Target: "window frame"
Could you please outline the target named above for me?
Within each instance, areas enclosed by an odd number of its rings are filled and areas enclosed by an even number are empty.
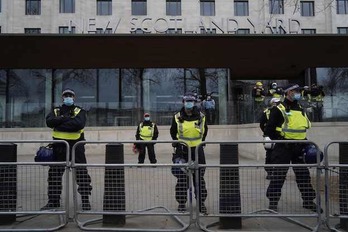
[[[339,14],[348,14],[348,0],[336,0],[336,10],[337,8],[336,13]]]
[[[27,34],[41,34],[41,28],[24,28],[24,33]]]
[[[136,15],[140,16],[143,15],[147,15],[147,0],[132,0],[131,3],[131,11],[132,15]]]
[[[249,16],[249,1],[247,0],[234,0],[234,16]]]
[[[284,14],[284,0],[269,0],[269,13],[272,14]]]
[[[182,14],[182,4],[181,0],[166,0],[166,15],[169,16],[181,16]]]
[[[339,34],[343,34],[344,35],[348,34],[348,27],[337,27],[337,33]],[[346,31],[344,32],[346,33],[342,33],[341,29],[342,30]]]
[[[200,16],[215,16],[216,14],[215,0],[200,0]]]
[[[245,35],[250,34],[250,29],[248,28],[240,28],[236,30],[235,34],[241,35]]]
[[[301,34],[308,34],[306,35],[312,34],[316,34],[316,29],[310,28],[304,28],[306,29],[301,29]]]
[[[76,28],[75,26],[71,26],[70,29],[71,29],[69,32],[69,26],[59,26],[58,29],[58,33],[61,34],[76,34]]]
[[[306,17],[314,17],[315,15],[315,8],[314,3],[315,5],[314,1],[301,1],[300,4],[301,12],[301,16]]]
[[[97,4],[96,11],[97,11],[96,14],[99,15],[103,16],[104,15],[112,15],[112,0],[96,0],[96,6]]]
[[[75,0],[59,0],[59,13],[75,13],[75,2],[76,4]],[[70,7],[69,5],[70,3]]]
[[[26,0],[25,3],[25,15],[41,15],[41,0]],[[37,12],[34,11],[37,10]]]

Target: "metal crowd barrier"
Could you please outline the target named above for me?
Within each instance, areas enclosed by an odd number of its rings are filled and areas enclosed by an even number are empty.
[[[334,141],[329,143],[325,146],[324,150],[325,182],[325,215],[327,226],[333,231],[348,231],[348,141]],[[338,145],[338,153],[336,148],[331,145]]]
[[[184,168],[188,173],[189,186],[192,186],[192,174],[193,170],[190,160],[184,164],[174,164],[170,163],[171,157],[168,155],[168,164],[142,164],[128,163],[124,161],[124,144],[163,143],[167,143],[170,148],[173,141],[85,141],[76,143],[72,149],[72,160],[74,160],[76,146],[82,143],[89,144],[105,145],[105,163],[99,164],[81,164],[72,162],[73,180],[76,181],[76,169],[83,167],[87,168],[92,181],[92,185],[93,189],[90,196],[91,210],[83,210],[78,192],[75,184],[73,190],[75,220],[80,229],[87,230],[116,231],[184,231],[192,224],[193,210],[191,196],[188,196],[188,211],[183,213],[178,211],[178,204],[175,199],[175,188],[177,179],[172,175],[171,170],[172,167]],[[191,157],[190,150],[187,156]]]
[[[31,158],[32,162],[17,162],[17,144],[40,143],[59,143],[63,144],[68,148],[66,153],[67,159],[69,156],[69,145],[66,141],[56,140],[0,140],[0,147],[1,151],[0,160],[0,231],[55,231],[65,226],[68,221],[69,197],[69,173],[66,169],[69,167],[68,162],[42,162],[38,163],[34,162],[34,153]],[[63,179],[62,183],[65,190],[62,194],[61,206],[54,210],[40,210],[48,202],[47,191],[47,181],[49,165],[60,166],[65,167],[65,180]]]
[[[207,213],[200,213],[197,206],[196,211],[197,224],[199,228],[205,231],[215,231],[216,228],[223,229],[242,229],[242,219],[257,218],[266,218],[275,217],[300,226],[309,230],[318,231],[321,223],[320,207],[321,203],[320,188],[320,176],[321,172],[320,157],[318,153],[317,164],[292,164],[286,165],[284,164],[272,165],[239,164],[238,159],[238,147],[244,144],[249,145],[253,143],[266,143],[263,141],[227,141],[225,142],[204,142],[196,148],[196,162],[198,159],[198,151],[201,146],[205,146],[211,144],[216,144],[220,145],[220,164],[199,164],[195,162],[198,171],[204,176],[207,192],[207,196],[204,203],[207,209]],[[316,192],[316,196],[317,212],[313,212],[302,207],[302,202],[301,195],[296,186],[295,175],[289,169],[286,178],[282,191],[282,195],[279,202],[277,211],[268,209],[268,200],[266,196],[267,184],[265,167],[272,168],[309,168],[310,174],[313,179],[312,184]],[[318,148],[316,144],[311,141],[305,140],[292,141],[288,140],[274,140],[269,143],[309,143],[313,144]],[[214,222],[209,224],[203,223],[207,218],[219,218],[219,222]],[[196,204],[198,207],[200,201],[199,197],[203,194],[203,189],[198,187],[201,192],[197,197]],[[199,175],[195,175],[196,183],[199,183]],[[309,221],[307,218],[313,218]]]

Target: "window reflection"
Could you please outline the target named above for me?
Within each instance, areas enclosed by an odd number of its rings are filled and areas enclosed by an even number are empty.
[[[12,69],[0,70],[0,127],[45,127],[45,117],[51,108],[61,104],[61,92],[65,87],[73,88],[77,95],[77,105],[81,106],[88,111],[88,119],[87,126],[135,126],[142,118],[144,112],[150,112],[154,121],[161,125],[169,125],[172,119],[172,115],[182,107],[182,97],[185,92],[194,92],[199,100],[197,104],[203,112],[212,116],[208,123],[219,125],[257,123],[259,119],[255,115],[254,107],[251,92],[254,85],[257,81],[261,81],[266,91],[269,91],[271,84],[276,81],[279,87],[289,84],[289,80],[228,80],[228,69],[221,69],[171,68],[173,69]],[[313,84],[323,87],[325,95],[319,112],[313,102],[302,102],[312,121],[348,121],[348,97],[347,93],[348,85],[348,68],[321,68],[314,71],[313,76],[293,81],[303,86],[307,85],[311,89]],[[215,102],[215,110],[208,112],[204,102],[210,96]],[[265,108],[272,96],[266,96],[264,103]]]

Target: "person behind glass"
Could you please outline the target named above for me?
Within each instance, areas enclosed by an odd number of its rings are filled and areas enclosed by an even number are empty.
[[[269,136],[271,140],[306,140],[307,135],[306,131],[312,126],[304,111],[298,102],[301,99],[301,95],[299,85],[295,84],[291,84],[284,89],[286,95],[284,101],[276,107],[273,107],[270,111],[269,120],[265,128],[265,134]],[[305,163],[300,159],[302,147],[306,144],[294,143],[276,143],[273,149],[270,162],[272,164],[287,164],[291,163],[296,164],[301,164]],[[316,212],[317,210],[317,206],[313,201],[316,196],[315,190],[313,188],[309,171],[307,167],[293,167],[293,170],[296,176],[296,181],[303,200],[303,207]],[[278,203],[280,199],[283,185],[289,168],[287,167],[279,167],[273,169],[273,174],[266,194],[269,201],[269,209],[277,211]]]
[[[199,111],[195,104],[196,99],[194,95],[190,93],[184,95],[182,100],[183,106],[180,111],[173,116],[170,132],[171,138],[174,140],[182,141],[187,143],[189,147],[179,143],[173,143],[172,145],[175,149],[175,156],[173,156],[173,160],[178,157],[183,158],[187,163],[188,159],[188,148],[191,152],[191,160],[195,161],[195,153],[196,147],[207,137],[208,128],[204,114]],[[175,196],[178,203],[178,211],[182,212],[186,211],[187,193],[189,186],[189,181],[188,177],[183,175],[178,177],[175,189]],[[195,173],[193,176],[193,181],[195,188],[194,192],[196,197],[199,193],[199,211],[204,214],[208,212],[204,203],[207,197],[207,191],[204,177],[205,169],[203,168],[196,172],[199,176],[199,183],[196,183]],[[198,152],[198,164],[206,164],[203,146],[200,146]],[[195,189],[197,185],[199,189]]]
[[[255,119],[259,119],[263,111],[264,107],[264,101],[266,94],[266,93],[261,82],[257,82],[253,88],[252,91],[253,103],[254,111],[256,118],[254,118],[254,120],[255,122]]]
[[[146,141],[157,140],[159,134],[158,129],[156,124],[150,120],[150,114],[145,112],[144,116],[144,120],[138,125],[135,137],[136,137],[136,140],[144,140]],[[140,142],[137,146],[139,153],[138,158],[138,162],[139,164],[143,164],[145,160],[146,149],[147,149],[150,162],[150,163],[154,164],[157,163],[154,147],[154,143],[144,143],[140,144]]]
[[[269,119],[270,111],[273,107],[275,107],[280,104],[280,99],[278,98],[272,98],[270,101],[269,105],[263,113],[260,119],[260,121],[259,125],[261,130],[262,130],[264,139],[266,141],[270,141],[270,140],[269,136],[265,133],[265,128]],[[265,164],[270,164],[271,156],[273,149],[274,144],[270,143],[266,143],[265,142],[264,147],[266,151],[265,160]],[[265,167],[265,170],[267,173],[266,179],[270,179],[272,175],[272,172],[273,168],[269,167]]]
[[[323,105],[325,94],[323,90],[323,86],[317,86],[316,84],[312,84],[310,93],[311,101],[314,105],[314,117],[315,121],[320,122],[322,121],[323,109]]]
[[[206,99],[203,102],[203,106],[204,110],[208,123],[209,124],[213,124],[215,120],[215,100],[210,96],[212,95],[207,95]]]
[[[67,141],[70,147],[70,155],[69,159],[71,162],[71,150],[74,144],[80,141],[84,141],[84,129],[86,122],[86,111],[82,108],[74,104],[76,96],[74,90],[67,88],[62,93],[63,105],[56,107],[46,116],[46,122],[47,126],[53,129],[52,136],[54,140],[63,140]],[[51,209],[60,207],[60,197],[62,190],[62,177],[65,170],[65,166],[57,166],[51,165],[48,172],[48,203],[41,209],[44,210]],[[78,191],[81,196],[83,210],[90,210],[91,206],[89,200],[89,196],[91,193],[92,188],[91,184],[91,180],[86,167],[78,167],[76,170],[76,179],[78,187]],[[55,143],[53,145],[53,150],[57,162],[66,161],[66,148],[65,144]],[[84,144],[81,144],[76,147],[75,158],[75,162],[83,164],[87,163]]]
[[[284,96],[282,88],[279,88],[276,82],[273,82],[270,86],[270,88],[267,94],[267,96],[269,96],[273,98],[277,98],[281,100],[283,100],[283,94]]]

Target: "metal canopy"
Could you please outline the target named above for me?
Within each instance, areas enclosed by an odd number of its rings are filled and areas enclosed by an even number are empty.
[[[344,35],[204,35],[102,35],[64,35],[48,34],[32,35],[0,34],[0,68],[102,68],[231,68],[231,79],[289,79],[297,77],[307,68],[322,67],[348,67],[348,36]]]

